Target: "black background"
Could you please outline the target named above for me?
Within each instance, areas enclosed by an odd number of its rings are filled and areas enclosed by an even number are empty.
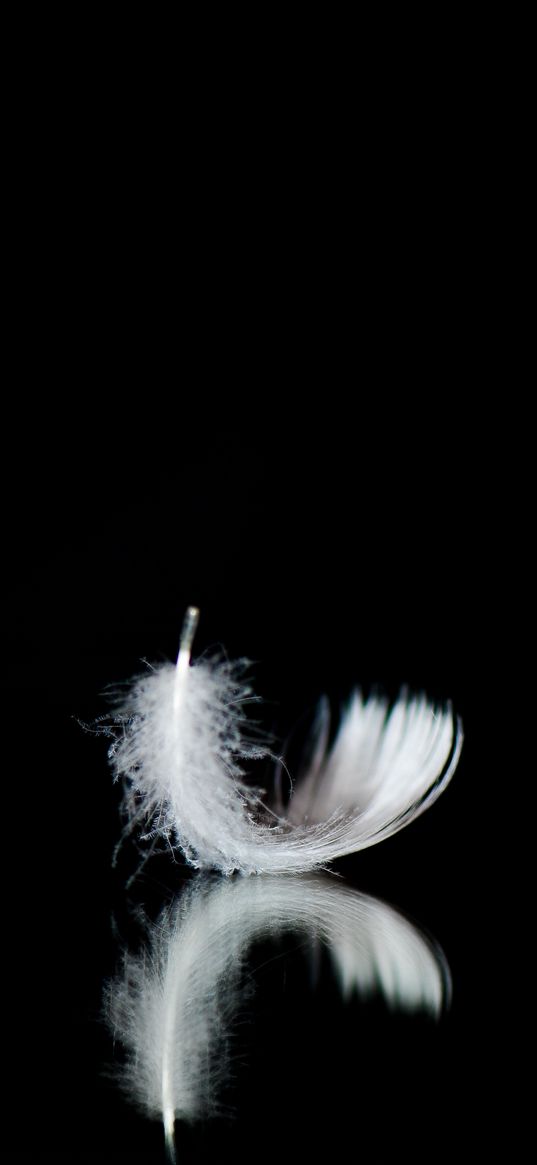
[[[178,1132],[182,1160],[325,1158],[387,1156],[404,1149],[420,1160],[443,1148],[482,1151],[503,1124],[505,979],[511,904],[502,889],[513,859],[508,795],[512,728],[503,701],[513,675],[503,657],[514,630],[504,615],[522,574],[512,516],[523,469],[522,455],[510,462],[518,345],[503,282],[505,258],[487,153],[487,119],[476,126],[445,100],[430,115],[418,95],[407,120],[373,102],[383,133],[362,110],[363,135],[312,111],[270,137],[271,103],[230,139],[218,102],[183,117],[188,145],[171,138],[134,88],[96,100],[101,83],[89,69],[78,89],[71,73],[20,94],[23,133],[14,133],[9,240],[13,253],[4,319],[9,380],[3,437],[4,659],[7,758],[5,771],[6,941],[14,985],[7,1008],[13,1100],[4,1129],[8,1161],[160,1162],[162,1131],[131,1110],[104,1072],[116,1051],[101,1017],[102,985],[118,965],[120,941],[132,936],[125,893],[128,853],[115,873],[110,862],[121,826],[104,743],[80,727],[104,711],[103,688],[136,672],[141,659],[174,658],[184,609],[192,602],[202,608],[196,650],[223,643],[229,655],[253,659],[264,724],[283,742],[325,691],[336,709],[356,683],[396,695],[402,684],[453,704],[465,724],[465,745],[453,782],[433,809],[398,835],[337,866],[352,885],[391,902],[433,934],[445,951],[453,977],[453,1006],[438,1024],[339,1002],[327,967],[313,992],[305,959],[293,946],[253,953],[257,987],[244,1033],[243,1071],[232,1098],[237,1120]],[[137,898],[153,910],[180,886],[184,868],[148,866]],[[237,92],[235,109],[247,108],[246,93]]]

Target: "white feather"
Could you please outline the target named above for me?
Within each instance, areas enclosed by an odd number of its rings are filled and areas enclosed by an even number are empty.
[[[218,1115],[220,1111],[218,1096],[229,1070],[233,1019],[244,1000],[246,985],[240,980],[248,949],[255,940],[293,930],[325,943],[331,955],[344,996],[381,994],[390,1007],[413,1011],[421,1009],[436,1017],[449,996],[449,971],[443,955],[392,907],[320,875],[303,877],[229,880],[211,886],[198,880],[149,932],[148,945],[141,956],[124,955],[123,973],[108,987],[108,1012],[113,1031],[127,1049],[127,1061],[120,1073],[122,1086],[147,1115],[163,1120],[168,1146],[173,1146],[174,1122]]]
[[[244,677],[244,664],[202,659],[190,664],[190,648],[197,612],[189,608],[177,665],[164,664],[136,680],[117,713],[110,755],[116,776],[125,782],[125,805],[131,827],[145,819],[147,836],[164,839],[172,850],[180,849],[195,868],[216,868],[225,873],[296,873],[323,867],[338,857],[369,846],[398,831],[432,804],[448,783],[456,767],[462,745],[462,730],[450,707],[436,708],[424,698],[403,694],[391,709],[386,700],[374,696],[365,701],[357,691],[346,708],[332,748],[328,747],[329,718],[326,704],[322,704],[314,736],[313,758],[304,776],[297,782],[285,809],[274,796],[272,807],[262,803],[260,792],[248,784],[245,764],[269,753],[252,738],[244,708],[256,698]]]

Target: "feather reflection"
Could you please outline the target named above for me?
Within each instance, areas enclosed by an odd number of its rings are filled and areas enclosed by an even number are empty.
[[[242,972],[251,943],[293,931],[327,946],[343,996],[381,994],[390,1007],[411,1011],[423,1010],[438,1016],[449,992],[449,971],[441,952],[394,908],[324,875],[303,877],[268,877],[212,882],[200,877],[193,882],[183,896],[162,913],[156,925],[151,926],[144,951],[136,956],[125,952],[122,973],[108,987],[108,1012],[112,1029],[127,1051],[121,1081],[128,1094],[147,1115],[162,1120],[168,1146],[173,1153],[174,1120],[192,1120],[219,1115],[219,1093],[225,1081],[230,1058],[229,1037],[246,989]]]

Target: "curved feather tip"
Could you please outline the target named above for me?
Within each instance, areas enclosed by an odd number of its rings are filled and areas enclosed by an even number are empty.
[[[197,608],[188,608],[177,665],[164,663],[134,680],[111,723],[101,729],[114,737],[109,753],[115,777],[124,780],[126,813],[130,829],[143,824],[142,836],[165,842],[173,851],[180,850],[195,868],[215,868],[224,873],[297,873],[323,867],[340,856],[366,848],[397,832],[430,806],[445,789],[457,766],[462,746],[462,726],[449,705],[437,708],[424,697],[403,693],[392,706],[385,698],[354,693],[345,709],[333,743],[329,745],[329,714],[327,701],[321,703],[309,751],[310,761],[284,807],[275,793],[268,803],[249,782],[246,766],[255,759],[270,756],[269,750],[256,740],[245,710],[256,698],[247,679],[245,662],[203,658],[190,663],[190,653],[198,615]]]

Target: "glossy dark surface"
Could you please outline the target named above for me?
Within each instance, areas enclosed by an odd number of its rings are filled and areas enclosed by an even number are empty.
[[[502,769],[492,733],[500,715],[489,620],[481,600],[493,559],[487,534],[491,510],[469,491],[471,450],[459,448],[457,476],[444,458],[457,434],[452,425],[437,450],[432,437],[401,446],[392,422],[386,443],[379,415],[373,425],[321,423],[284,433],[275,413],[264,432],[262,417],[253,426],[186,424],[171,443],[150,434],[118,453],[119,429],[106,441],[96,425],[90,447],[41,451],[25,465],[33,483],[31,502],[21,503],[15,528],[16,582],[6,615],[5,683],[12,698],[9,731],[16,798],[8,819],[16,1004],[6,1010],[17,1038],[19,1007],[26,1035],[15,1040],[16,1109],[10,1160],[156,1164],[164,1159],[162,1128],[135,1112],[106,1072],[121,1056],[101,1018],[103,983],[117,971],[120,946],[139,943],[139,926],[128,909],[144,905],[151,917],[191,879],[187,869],[160,859],[149,865],[127,901],[124,884],[137,858],[127,845],[114,872],[110,860],[119,834],[118,797],[107,766],[105,742],[80,728],[106,709],[100,695],[106,684],[130,677],[141,659],[174,658],[184,609],[191,602],[202,608],[196,649],[223,643],[229,655],[254,659],[263,724],[295,752],[318,697],[326,691],[336,708],[355,684],[379,685],[394,696],[403,682],[439,700],[450,698],[465,724],[463,757],[450,787],[433,808],[400,834],[337,865],[347,885],[390,902],[433,936],[445,953],[454,985],[451,1006],[438,1020],[390,1011],[380,999],[342,1001],[327,954],[290,935],[254,942],[244,972],[246,991],[234,1040],[232,1078],[223,1094],[225,1118],[177,1128],[178,1161],[392,1160],[401,1153],[426,1161],[445,1149],[479,1148],[487,1118],[482,1109],[501,1057],[497,1038],[502,956],[490,927],[491,869],[487,818]]]

